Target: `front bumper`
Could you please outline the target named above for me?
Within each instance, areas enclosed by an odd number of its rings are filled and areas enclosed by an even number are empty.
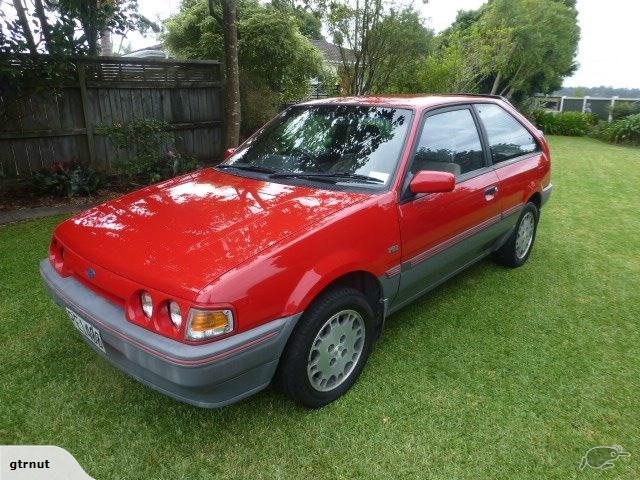
[[[548,201],[550,197],[553,190],[553,186],[551,183],[542,189],[541,196],[541,206],[544,206]]]
[[[57,303],[74,311],[89,323],[99,330],[106,352],[103,352],[82,335],[86,342],[99,354],[126,373],[143,383],[178,400],[202,407],[212,408],[224,406],[238,401],[268,386],[275,372],[280,356],[301,313],[275,320],[248,331],[214,342],[196,346],[181,343],[154,333],[127,321],[123,309],[96,294],[73,278],[60,276],[47,259],[40,263],[40,270],[46,286]]]

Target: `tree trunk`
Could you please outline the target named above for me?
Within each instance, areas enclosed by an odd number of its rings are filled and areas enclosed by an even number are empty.
[[[98,52],[97,36],[95,30],[89,29],[84,31],[86,35],[88,47],[87,54],[90,56],[97,56]]]
[[[100,37],[100,56],[111,56],[113,52],[113,47],[111,33],[107,28],[101,32]]]
[[[498,72],[495,79],[490,93],[491,95],[495,95],[498,89],[500,83],[501,77],[501,76],[500,72]]]
[[[511,86],[509,90],[506,92],[505,97],[508,100],[510,100],[514,92],[514,86]]]
[[[209,0],[209,8],[211,16],[215,18],[223,29],[225,56],[225,78],[226,82],[225,89],[225,104],[226,148],[231,148],[236,147],[239,143],[241,120],[241,111],[239,77],[238,48],[237,23],[236,22],[237,9],[236,0],[220,0],[222,8],[222,17],[215,11],[214,4],[215,0]]]
[[[94,24],[93,14],[98,8],[98,2],[94,0],[85,1],[87,0],[79,2],[79,20],[87,42],[88,48],[87,54],[90,56],[96,56],[98,53],[98,32],[96,27]]]
[[[239,78],[238,45],[236,14],[236,0],[221,0],[223,7],[224,39],[225,49],[226,95],[227,122],[226,129],[226,144],[227,148],[231,148],[236,147],[239,143],[241,120],[241,112]]]
[[[31,29],[30,28],[28,20],[22,0],[13,0],[13,4],[17,14],[19,23],[21,27],[24,36],[28,47],[31,54],[36,54],[37,50],[36,46]]]
[[[44,39],[48,53],[54,53],[55,45],[51,36],[51,28],[48,22],[45,10],[43,4],[42,0],[34,0],[35,13],[40,23],[42,35]]]

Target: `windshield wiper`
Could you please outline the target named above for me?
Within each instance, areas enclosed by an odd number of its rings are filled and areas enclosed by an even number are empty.
[[[337,172],[331,173],[322,174],[330,177],[334,177],[342,179],[348,179],[361,181],[369,183],[385,183],[384,181],[378,178],[373,177],[366,175],[357,174],[346,172]]]
[[[334,178],[328,177],[324,175],[315,173],[308,173],[286,172],[276,172],[267,176],[271,179],[290,178],[296,178],[335,184],[338,180]]]
[[[322,181],[336,183],[339,181],[355,181],[367,183],[384,183],[384,181],[375,177],[345,172],[298,173],[296,172],[279,172],[269,175],[269,178],[300,178],[318,181]]]
[[[275,170],[265,167],[247,164],[235,163],[237,164],[221,164],[214,167],[220,169],[227,169],[231,168],[245,171],[249,171],[261,173],[272,174],[276,173]]]
[[[384,183],[384,181],[378,178],[346,172],[276,172],[275,170],[265,167],[242,163],[236,163],[234,164],[221,164],[216,166],[217,169],[235,169],[254,172],[263,173],[274,179],[281,178],[297,178],[315,181],[319,181],[329,183],[336,183],[340,181],[354,181],[366,183]]]

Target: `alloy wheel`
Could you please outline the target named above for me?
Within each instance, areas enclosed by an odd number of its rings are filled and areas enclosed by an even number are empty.
[[[515,252],[518,259],[524,258],[528,252],[532,244],[535,227],[535,218],[533,213],[529,211],[522,218],[517,233],[515,245]]]
[[[308,356],[307,369],[307,375],[312,387],[319,391],[330,391],[342,384],[353,372],[362,354],[365,342],[365,323],[360,313],[354,310],[342,310],[329,318],[320,329],[313,342]]]

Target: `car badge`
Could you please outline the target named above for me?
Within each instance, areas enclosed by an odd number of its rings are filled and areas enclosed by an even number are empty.
[[[94,279],[96,275],[96,271],[92,268],[88,268],[86,271],[87,277],[90,279]]]

